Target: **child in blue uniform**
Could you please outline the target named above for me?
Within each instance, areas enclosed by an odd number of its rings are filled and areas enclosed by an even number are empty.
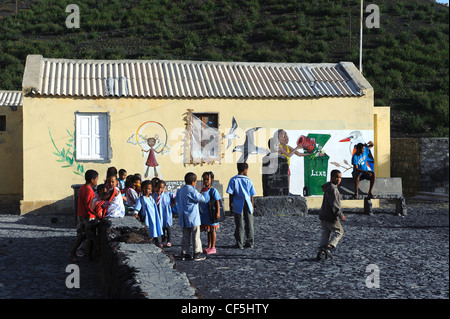
[[[162,231],[162,243],[166,245],[167,247],[171,247],[171,238],[172,216],[172,207],[175,201],[175,194],[170,192],[165,192],[165,187],[166,183],[162,180],[158,180],[154,191],[152,195],[158,209],[159,215],[161,221]]]
[[[119,184],[119,190],[120,188],[122,195],[125,191],[125,187],[127,176],[127,171],[124,169],[119,169],[119,176],[118,180]]]
[[[190,250],[191,238],[193,243],[194,260],[197,261],[206,259],[202,252],[202,246],[200,238],[200,223],[201,225],[198,203],[204,202],[205,199],[195,188],[197,177],[195,173],[190,172],[185,175],[185,185],[176,192],[176,203],[179,216],[179,225],[182,229],[183,234],[182,238],[181,249],[182,249],[181,254],[182,260],[190,259]]]
[[[219,192],[212,185],[214,180],[214,176],[213,172],[204,172],[202,176],[203,183],[203,187],[200,193],[205,197],[205,202],[200,204],[200,213],[201,221],[200,230],[208,233],[208,247],[203,250],[204,254],[216,254],[215,242],[216,244],[216,231],[219,227],[219,223],[211,220],[209,207],[211,200],[217,207],[217,213],[216,219],[219,219],[220,215],[220,202],[221,198]]]
[[[248,163],[237,163],[238,174],[230,179],[226,192],[230,195],[229,201],[230,205],[230,209],[234,214],[236,228],[234,236],[235,234],[236,243],[235,248],[243,249],[244,245],[244,228],[247,239],[245,247],[254,248],[254,238],[253,215],[254,211],[253,198],[256,194],[253,183],[249,177],[247,177],[248,167]]]
[[[143,194],[136,202],[134,210],[137,217],[139,213],[139,217],[140,221],[145,223],[145,224],[149,229],[149,237],[152,238],[155,245],[159,246],[159,238],[162,234],[162,230],[161,223],[156,204],[151,195],[152,189],[151,182],[147,180],[142,183],[142,190]]]

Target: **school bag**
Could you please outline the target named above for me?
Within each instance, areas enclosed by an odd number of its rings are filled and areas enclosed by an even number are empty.
[[[217,190],[212,187],[211,187],[209,191],[209,195],[210,199],[208,205],[209,203],[209,207],[210,218],[213,223],[222,222],[225,218],[223,207],[223,201],[221,198],[219,201],[220,211],[220,215],[219,219],[216,218],[217,210],[216,200],[210,200],[214,198],[212,193],[213,189],[217,192]]]
[[[94,213],[97,217],[101,219],[104,218],[107,212],[107,209],[109,205],[112,201],[114,197],[115,196],[111,196],[109,200],[105,201],[98,201],[95,205],[94,209]]]

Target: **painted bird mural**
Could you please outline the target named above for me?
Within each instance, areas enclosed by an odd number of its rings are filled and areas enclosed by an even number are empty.
[[[359,131],[353,131],[345,138],[340,140],[339,142],[349,142],[349,151],[352,156],[356,151],[356,145],[360,143],[365,144],[366,144],[361,132]],[[369,149],[369,158],[367,163],[371,170],[374,171],[374,158],[372,153]]]
[[[228,134],[224,135],[223,138],[227,138],[228,140],[228,144],[226,149],[227,149],[231,146],[232,142],[233,139],[238,138],[240,137],[236,135],[235,132],[238,126],[238,125],[234,117],[232,119],[232,126]]]
[[[237,151],[242,153],[241,157],[239,158],[238,163],[242,163],[247,161],[249,155],[264,154],[268,154],[269,150],[263,147],[257,147],[254,143],[254,134],[257,130],[261,128],[262,127],[256,127],[254,128],[248,129],[246,132],[246,137],[245,141],[243,145],[236,146],[233,150],[233,153]]]

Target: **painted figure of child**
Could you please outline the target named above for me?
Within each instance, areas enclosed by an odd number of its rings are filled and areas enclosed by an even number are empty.
[[[158,177],[157,166],[159,165],[156,159],[156,154],[158,154],[162,151],[158,151],[154,148],[157,143],[158,139],[158,136],[154,136],[156,137],[151,137],[147,139],[147,143],[150,148],[148,149],[150,150],[146,150],[143,152],[149,152],[149,154],[146,162],[147,168],[145,172],[144,177],[147,178],[149,174],[149,170],[152,166],[154,170],[154,177]]]

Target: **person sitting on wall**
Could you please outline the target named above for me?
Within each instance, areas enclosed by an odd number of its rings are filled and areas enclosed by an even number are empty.
[[[367,144],[359,143],[355,146],[356,150],[355,154],[352,156],[352,160],[353,170],[352,175],[354,180],[355,188],[355,193],[352,197],[356,199],[358,197],[358,193],[359,183],[361,179],[365,179],[370,181],[369,191],[368,194],[368,198],[372,199],[374,196],[372,192],[374,184],[376,179],[375,172],[371,170],[367,162],[370,150],[374,145],[372,141],[369,141]]]

